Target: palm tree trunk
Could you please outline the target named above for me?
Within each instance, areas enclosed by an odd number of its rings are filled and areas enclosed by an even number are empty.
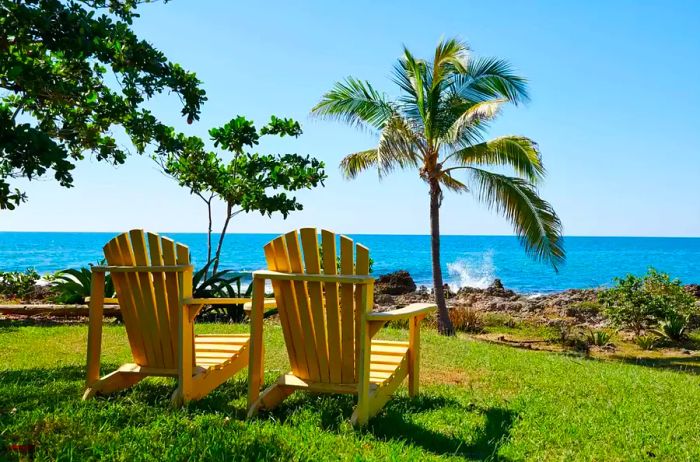
[[[435,299],[438,309],[438,331],[444,335],[454,335],[454,329],[451,322],[446,304],[440,258],[440,229],[439,220],[440,198],[440,187],[436,180],[430,181],[430,213],[432,266]]]

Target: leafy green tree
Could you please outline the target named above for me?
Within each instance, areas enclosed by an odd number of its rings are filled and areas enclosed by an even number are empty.
[[[514,74],[507,62],[500,59],[469,57],[467,45],[455,39],[439,42],[432,61],[417,59],[407,48],[394,69],[394,80],[402,94],[395,100],[391,100],[368,82],[350,77],[334,86],[312,110],[312,114],[378,132],[378,147],[348,155],[341,161],[341,169],[347,177],[353,178],[363,170],[376,167],[381,177],[397,169],[417,169],[421,179],[427,184],[430,198],[430,214],[432,265],[435,298],[438,306],[438,326],[441,333],[454,334],[446,307],[440,258],[439,211],[445,189],[458,193],[470,192],[479,200],[507,217],[529,253],[552,264],[556,268],[564,259],[560,221],[551,206],[538,195],[536,187],[545,174],[537,144],[524,136],[506,136],[484,141],[485,130],[506,103],[518,104],[528,99],[526,80]],[[510,176],[485,169],[490,166],[511,168],[516,176]]]
[[[678,325],[682,326],[676,330],[681,336],[690,316],[698,312],[694,297],[683,287],[681,281],[677,279],[671,279],[669,275],[650,268],[642,278],[629,273],[625,278],[616,278],[614,286],[600,293],[599,298],[605,309],[606,315],[615,325],[633,330],[639,336],[643,330],[659,326],[663,328]]]
[[[0,142],[0,209],[13,209],[27,198],[25,193],[11,186],[9,180],[19,178],[33,179],[51,174],[64,188],[73,185],[72,169],[89,152],[98,160],[119,164],[125,161],[129,151],[117,144],[113,129],[124,130],[138,153],[142,153],[149,145],[159,154],[181,150],[185,138],[176,136],[173,129],[160,123],[142,103],[163,91],[176,93],[182,101],[182,113],[189,123],[199,118],[200,106],[206,99],[196,75],[167,60],[164,54],[135,35],[131,27],[140,0],[0,0]]]
[[[206,150],[204,142],[196,137],[182,139],[185,149],[162,158],[156,157],[164,171],[178,181],[179,185],[187,188],[206,204],[208,212],[208,261],[212,261],[212,236],[213,228],[212,209],[213,201],[217,199],[225,202],[226,208],[223,225],[213,257],[213,274],[217,273],[224,239],[231,219],[240,213],[256,211],[269,216],[278,211],[286,218],[290,212],[304,208],[296,199],[285,192],[316,187],[326,179],[323,162],[308,156],[289,154],[285,155],[249,153],[244,150],[258,145],[261,137],[266,135],[298,137],[303,132],[297,121],[272,116],[270,121],[258,131],[253,122],[240,115],[222,127],[208,130],[215,147],[230,152],[233,158],[225,162],[216,152]]]

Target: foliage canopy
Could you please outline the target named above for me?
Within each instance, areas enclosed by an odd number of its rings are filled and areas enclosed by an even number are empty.
[[[69,187],[73,184],[72,169],[88,152],[98,160],[121,165],[130,152],[118,144],[114,130],[119,129],[125,133],[139,154],[150,145],[159,154],[182,150],[187,139],[159,121],[144,105],[147,100],[162,92],[176,93],[182,102],[181,112],[189,123],[199,118],[200,108],[206,97],[195,74],[168,60],[164,54],[149,43],[138,38],[131,28],[140,1],[134,0],[0,0],[0,209],[13,209],[26,199],[26,194],[10,184],[10,180],[18,178],[34,179],[51,173],[61,186]]]

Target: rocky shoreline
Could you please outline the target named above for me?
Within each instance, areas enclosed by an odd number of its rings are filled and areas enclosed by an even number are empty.
[[[483,314],[492,313],[505,314],[515,319],[524,320],[544,325],[580,325],[588,327],[605,327],[608,323],[602,312],[602,308],[597,302],[600,289],[569,289],[564,291],[538,295],[520,294],[504,287],[500,280],[496,279],[490,287],[482,289],[478,288],[464,287],[455,292],[445,286],[448,309],[470,309]],[[402,307],[411,303],[432,301],[432,291],[423,286],[418,288],[407,271],[398,271],[390,274],[379,276],[375,284],[375,311],[386,311]],[[693,284],[685,286],[687,290],[700,300],[700,285]]]

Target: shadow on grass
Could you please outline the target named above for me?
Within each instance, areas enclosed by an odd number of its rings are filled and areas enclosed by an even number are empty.
[[[497,455],[499,448],[508,441],[516,415],[512,410],[495,407],[489,408],[482,408],[475,406],[465,406],[456,400],[440,396],[421,395],[415,398],[397,396],[393,397],[379,415],[371,419],[364,431],[384,441],[400,441],[412,446],[416,446],[436,455],[448,455],[461,457],[470,460],[508,460]],[[350,418],[355,404],[354,397],[347,395],[318,395],[306,393],[297,393],[273,411],[261,414],[263,420],[266,414],[276,421],[283,423],[293,423],[297,415],[311,412],[318,418],[321,429],[338,433],[342,424]],[[482,415],[485,423],[472,434],[468,440],[455,435],[434,431],[414,421],[422,414],[447,408],[461,412]]]
[[[614,355],[610,357],[613,360],[623,362],[623,363],[660,369],[664,369],[693,374],[700,375],[700,356],[684,356],[662,357],[629,357]]]
[[[517,415],[511,410],[496,407],[482,408],[475,406],[465,406],[455,400],[443,397],[433,397],[425,394],[416,398],[396,397],[387,406],[384,412],[370,421],[368,431],[380,438],[404,441],[408,444],[418,446],[436,455],[451,455],[473,460],[507,460],[497,455],[499,448],[510,439],[510,431]],[[430,430],[412,421],[415,414],[446,408],[458,408],[460,412],[477,413],[483,415],[485,422],[473,439],[466,441],[456,436]]]

